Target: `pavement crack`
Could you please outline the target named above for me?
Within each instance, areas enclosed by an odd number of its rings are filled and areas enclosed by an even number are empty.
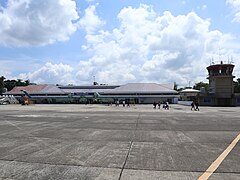
[[[118,180],[120,180],[122,176],[123,171],[125,168],[129,155],[132,148],[134,139],[135,139],[136,133],[138,126],[140,117],[140,113],[139,112],[136,124],[134,131],[133,137],[130,143],[130,144],[125,160],[123,166],[122,166],[120,174]]]

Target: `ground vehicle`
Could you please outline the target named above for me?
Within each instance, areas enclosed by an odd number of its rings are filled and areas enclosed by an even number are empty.
[[[22,96],[22,105],[26,105],[33,104],[33,101],[32,103],[31,98],[32,98],[27,91],[23,90],[22,91],[24,94],[24,96]]]

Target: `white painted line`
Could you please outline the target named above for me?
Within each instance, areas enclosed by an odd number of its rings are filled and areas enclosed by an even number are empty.
[[[41,117],[41,115],[8,115],[11,117]]]
[[[4,121],[11,125],[15,127],[20,130],[22,130],[22,128],[21,128],[7,120]]]
[[[33,136],[32,135],[31,133],[27,133],[25,134],[31,135],[32,138],[41,143],[47,147],[55,151],[57,149],[50,146],[41,139],[37,137]],[[7,120],[4,121],[11,125],[15,127],[20,130],[24,130],[11,122]]]
[[[240,133],[232,142],[224,151],[210,166],[198,179],[199,180],[207,180],[216,170],[220,165],[222,162],[232,150],[236,145],[240,139]]]

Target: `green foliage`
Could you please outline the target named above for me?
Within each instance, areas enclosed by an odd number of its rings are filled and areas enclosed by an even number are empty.
[[[16,81],[14,80],[8,80],[4,81],[5,86],[3,87],[7,88],[8,91],[12,90],[16,85]]]
[[[209,85],[208,83],[200,82],[196,83],[193,87],[193,89],[195,89],[200,90],[203,86],[205,89],[206,90],[207,90]]]
[[[240,78],[238,78],[237,81],[235,81],[233,82],[234,86],[234,93],[240,93]]]
[[[8,91],[12,90],[15,86],[27,86],[31,84],[29,80],[24,81],[20,79],[14,80],[4,80],[7,79],[3,76],[1,76],[0,79],[0,95],[3,91],[3,88],[7,88]]]
[[[183,90],[184,89],[186,88],[180,88],[176,90],[179,91],[179,92]]]
[[[178,90],[178,86],[176,82],[174,82],[174,90],[178,91],[176,90]]]
[[[30,81],[29,80],[25,80],[27,81],[23,81],[25,82],[25,86],[26,86],[30,85]]]
[[[30,81],[29,80],[23,81],[21,79],[17,79],[17,80],[18,81],[12,80],[16,82],[16,86],[26,86],[30,84]]]
[[[4,85],[4,81],[5,77],[3,76],[1,76],[0,79],[0,94],[4,93],[3,92]]]

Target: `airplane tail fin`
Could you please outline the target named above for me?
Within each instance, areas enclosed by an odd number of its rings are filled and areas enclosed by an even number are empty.
[[[100,97],[101,95],[97,92],[95,92],[94,95],[96,97]]]
[[[29,98],[31,98],[30,94],[26,91],[24,90],[21,91]]]

